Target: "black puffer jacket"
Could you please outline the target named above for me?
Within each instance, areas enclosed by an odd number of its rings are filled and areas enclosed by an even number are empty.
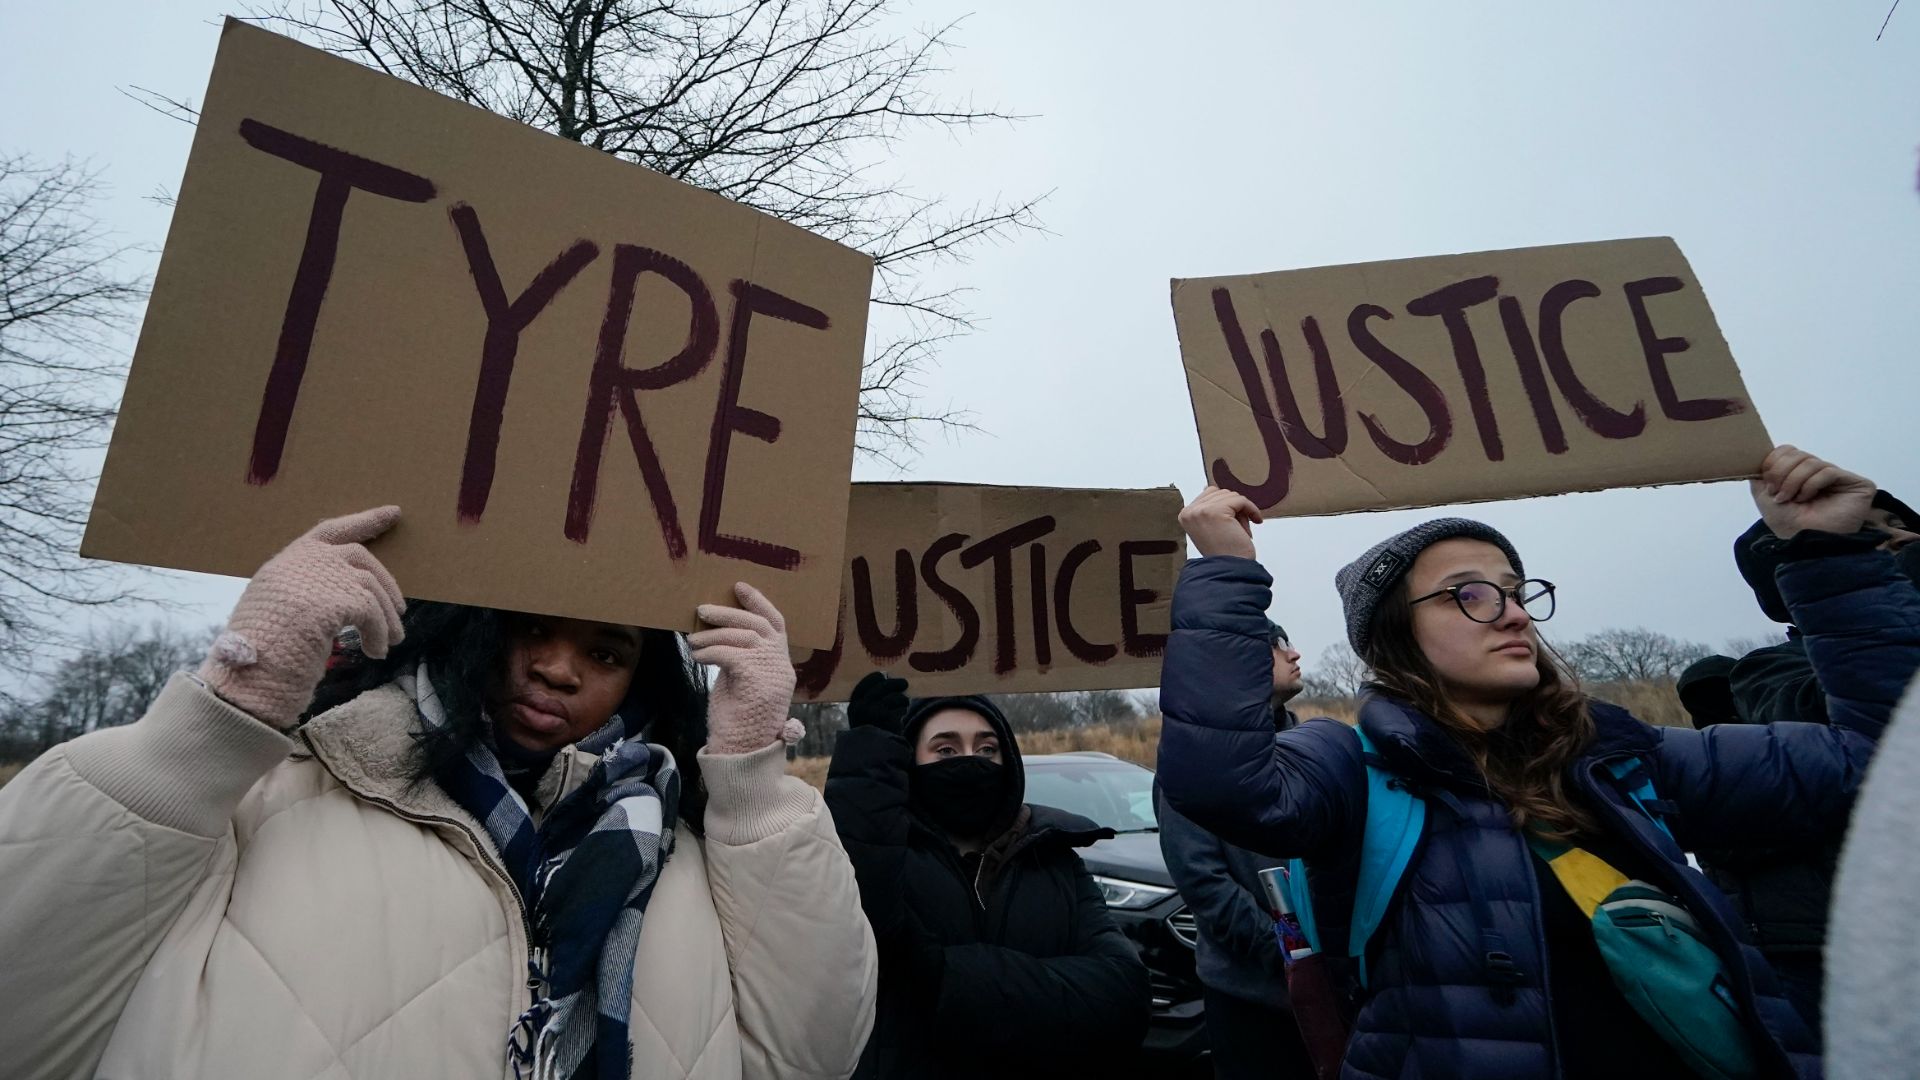
[[[1823,960],[1833,879],[1844,832],[1838,830],[1809,846],[1703,850],[1697,853],[1705,874],[1728,896],[1756,945],[1774,966],[1790,999],[1809,1021],[1819,1018],[1824,977]],[[1728,687],[1738,723],[1760,725],[1782,722],[1828,723],[1827,698],[1799,629],[1789,625],[1785,642],[1756,649],[1741,657],[1728,675]],[[1756,521],[1735,543],[1736,562],[1763,612],[1779,623],[1793,621],[1776,577],[1783,548],[1763,521]],[[1847,694],[1847,687],[1832,687],[1833,692]]]
[[[1149,1009],[1148,975],[1134,948],[1114,923],[1094,882],[1073,849],[1114,834],[1084,818],[1048,807],[1019,807],[1013,826],[982,855],[963,856],[942,833],[908,808],[912,748],[904,736],[868,725],[839,736],[826,785],[826,800],[858,878],[863,905],[881,949],[880,997],[874,1030],[856,1078],[1025,1077],[1095,1075],[1103,1064],[1127,1061],[1144,1036]],[[1024,769],[1006,719],[982,699],[967,699],[1001,734],[1003,767],[1017,770],[1008,797],[1017,805],[1024,796]]]

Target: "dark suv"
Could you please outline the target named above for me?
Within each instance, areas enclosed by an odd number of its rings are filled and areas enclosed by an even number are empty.
[[[1153,771],[1098,751],[1025,756],[1026,801],[1083,815],[1119,833],[1079,852],[1102,890],[1115,921],[1134,943],[1150,972],[1152,1019],[1144,1049],[1160,1060],[1190,1061],[1199,1057],[1207,1045],[1202,1025],[1201,988],[1195,977],[1195,922],[1175,889],[1161,853],[1153,801]]]

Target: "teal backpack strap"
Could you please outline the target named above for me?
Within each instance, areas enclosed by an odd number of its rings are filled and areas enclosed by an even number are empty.
[[[1419,843],[1426,819],[1426,801],[1414,795],[1405,783],[1384,768],[1368,735],[1357,725],[1353,728],[1360,740],[1367,767],[1367,807],[1347,953],[1354,959],[1361,986],[1367,986],[1366,946],[1378,928]]]
[[[1381,764],[1371,739],[1355,725],[1366,764],[1368,788],[1366,816],[1346,955],[1354,960],[1361,987],[1367,987],[1366,952],[1369,941],[1377,931],[1422,835],[1426,813],[1426,803]],[[1314,913],[1306,860],[1295,858],[1288,862],[1288,899],[1310,946],[1318,953],[1324,950]]]
[[[1305,860],[1298,858],[1288,859],[1286,876],[1284,880],[1289,902],[1306,940],[1315,953],[1323,952],[1308,883],[1308,872]]]
[[[1653,785],[1649,771],[1639,757],[1628,757],[1609,762],[1608,767],[1615,780],[1625,788],[1629,797],[1654,823],[1669,839],[1673,839],[1673,834],[1665,818],[1672,811],[1672,806],[1659,798]]]

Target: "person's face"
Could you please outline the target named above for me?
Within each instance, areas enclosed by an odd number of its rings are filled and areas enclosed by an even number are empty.
[[[935,713],[922,724],[915,746],[915,764],[922,765],[969,755],[976,755],[998,764],[1002,761],[1000,738],[986,719],[973,711],[959,708],[946,708]]]
[[[627,696],[639,660],[642,640],[637,628],[575,619],[516,614],[510,617],[504,669],[489,706],[497,738],[507,738],[522,749],[535,752],[554,752],[583,738],[607,724]]]
[[[1468,618],[1450,596],[1444,595],[1413,605],[1413,628],[1415,641],[1451,696],[1463,705],[1504,705],[1537,685],[1540,677],[1536,664],[1540,646],[1532,621],[1522,607],[1509,598],[1503,613],[1494,623],[1481,623]],[[1431,545],[1416,558],[1407,578],[1412,597],[1420,597],[1471,580],[1488,581],[1509,589],[1521,581],[1501,549],[1488,542],[1456,537]]]
[[[1889,534],[1887,539],[1879,545],[1879,549],[1894,552],[1920,539],[1920,533],[1910,528],[1909,524],[1886,509],[1874,508],[1868,512],[1864,523],[1865,527],[1880,530]]]
[[[1303,674],[1300,664],[1301,654],[1293,648],[1287,639],[1281,638],[1272,646],[1273,660],[1272,691],[1275,701],[1285,701],[1297,695],[1302,687]]]

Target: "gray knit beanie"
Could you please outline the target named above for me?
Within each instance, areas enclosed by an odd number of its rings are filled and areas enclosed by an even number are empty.
[[[1437,542],[1454,538],[1483,540],[1503,550],[1516,573],[1525,575],[1519,553],[1502,533],[1483,523],[1463,518],[1442,518],[1423,523],[1381,542],[1336,573],[1335,584],[1343,605],[1349,642],[1363,659],[1371,639],[1371,622],[1382,597],[1399,584],[1419,554]]]

